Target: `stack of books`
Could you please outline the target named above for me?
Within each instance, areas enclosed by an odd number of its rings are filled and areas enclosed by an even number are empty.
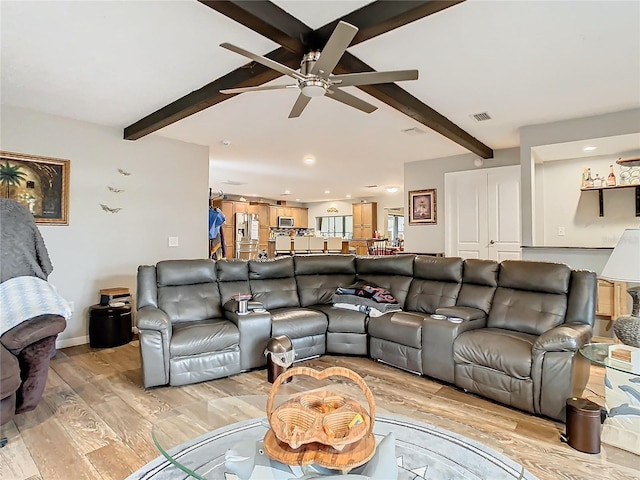
[[[100,305],[104,306],[118,307],[132,304],[131,303],[131,295],[129,289],[125,287],[117,287],[113,288],[100,289]]]

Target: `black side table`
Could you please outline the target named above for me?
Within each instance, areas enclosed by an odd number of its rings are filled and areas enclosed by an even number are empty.
[[[103,306],[95,304],[89,308],[89,328],[90,346],[94,348],[110,348],[126,344],[132,340],[132,318],[130,305],[120,306]]]

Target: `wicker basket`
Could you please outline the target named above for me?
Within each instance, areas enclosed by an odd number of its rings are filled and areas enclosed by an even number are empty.
[[[278,377],[272,387],[267,403],[267,417],[275,437],[295,450],[304,445],[316,443],[331,447],[339,453],[348,445],[353,444],[372,434],[375,412],[375,404],[373,396],[363,379],[353,371],[342,367],[333,367],[320,371],[305,367],[298,367],[289,370]],[[306,375],[320,380],[332,376],[342,376],[350,379],[364,391],[368,404],[368,411],[359,403],[338,393],[327,390],[315,391],[296,395],[273,410],[273,402],[280,384],[295,375]]]

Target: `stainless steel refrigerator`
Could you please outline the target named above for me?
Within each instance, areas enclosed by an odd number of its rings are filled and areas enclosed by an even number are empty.
[[[235,218],[235,258],[249,259],[253,259],[257,258],[259,246],[259,219],[258,214],[244,213],[236,213]]]

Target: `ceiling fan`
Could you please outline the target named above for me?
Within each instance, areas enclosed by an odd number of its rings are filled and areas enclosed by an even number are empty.
[[[297,80],[297,84],[247,87],[219,90],[224,94],[234,94],[255,91],[298,88],[300,93],[290,113],[289,118],[299,117],[312,98],[326,95],[327,97],[350,106],[367,113],[372,113],[377,107],[340,89],[339,87],[389,83],[408,80],[416,80],[418,76],[418,70],[407,70],[376,72],[368,72],[339,75],[333,75],[332,72],[358,31],[358,28],[340,20],[322,51],[312,51],[305,54],[300,65],[300,72],[262,56],[254,54],[241,48],[228,43],[223,43],[219,46],[249,58],[265,66]]]

